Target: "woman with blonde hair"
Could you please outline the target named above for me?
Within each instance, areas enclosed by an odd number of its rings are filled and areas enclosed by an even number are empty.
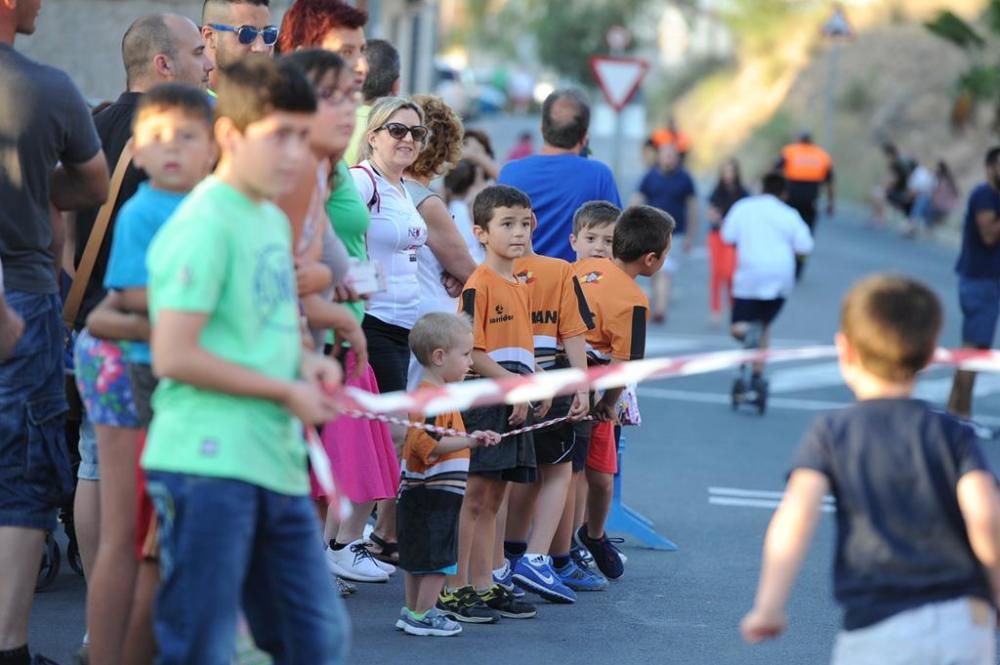
[[[370,213],[370,225],[366,239],[370,258],[380,265],[385,285],[384,289],[370,295],[362,326],[368,341],[369,358],[381,393],[406,390],[409,356],[408,335],[418,317],[420,300],[419,263],[418,252],[427,242],[428,229],[404,184],[404,174],[414,163],[425,146],[429,135],[421,107],[407,98],[389,97],[379,100],[372,108],[359,155],[361,162],[350,170],[355,184]],[[395,505],[392,499],[379,502],[378,521],[370,538],[374,545],[372,552],[378,560],[392,564],[398,560],[395,532]],[[405,427],[392,426],[392,434],[397,456],[401,451],[405,435]]]

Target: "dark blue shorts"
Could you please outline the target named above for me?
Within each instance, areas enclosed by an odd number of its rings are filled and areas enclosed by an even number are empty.
[[[760,323],[766,326],[771,324],[784,305],[785,298],[778,298],[765,300],[757,299],[734,298],[731,310],[731,323]]]
[[[0,365],[0,525],[48,530],[55,529],[57,506],[72,494],[75,480],[65,435],[65,417],[68,409],[65,394],[64,369],[64,331],[59,297],[12,291],[6,294],[7,304],[25,320],[25,330],[10,359]]]
[[[962,329],[962,338],[965,345],[986,349],[992,347],[1000,311],[1000,278],[972,278],[959,276],[959,301],[963,316]]]

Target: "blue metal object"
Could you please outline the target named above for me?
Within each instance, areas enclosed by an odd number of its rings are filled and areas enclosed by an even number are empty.
[[[612,504],[606,527],[606,531],[626,534],[631,536],[643,543],[647,548],[663,551],[677,551],[678,547],[675,543],[656,532],[652,521],[629,507],[622,502],[622,483],[623,457],[626,446],[624,436],[619,429],[617,450],[618,470],[614,477]]]

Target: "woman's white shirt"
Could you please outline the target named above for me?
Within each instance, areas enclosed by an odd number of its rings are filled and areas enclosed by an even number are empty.
[[[420,300],[419,263],[418,252],[427,242],[427,227],[407,191],[390,183],[366,160],[350,170],[356,186],[363,200],[369,204],[371,222],[367,236],[369,258],[379,263],[385,279],[386,289],[369,296],[366,313],[387,323],[411,330],[419,315]]]

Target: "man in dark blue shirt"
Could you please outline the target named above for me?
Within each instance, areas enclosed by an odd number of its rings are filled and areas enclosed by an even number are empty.
[[[1000,309],[1000,147],[994,147],[987,152],[985,162],[986,182],[977,186],[970,194],[963,230],[961,250],[956,266],[959,282],[959,300],[963,316],[962,335],[963,347],[986,349],[992,348]],[[955,376],[948,404],[949,412],[967,418],[971,416],[975,372],[959,370]]]
[[[659,147],[658,163],[645,174],[632,203],[651,205],[668,213],[675,220],[674,247],[680,247],[685,255],[691,252],[697,233],[697,200],[694,180],[684,168],[676,147],[672,144],[666,144]],[[664,263],[663,268],[652,280],[651,317],[654,323],[662,323],[666,318],[670,300],[672,281],[680,266],[680,256],[673,250]]]
[[[540,255],[559,258],[572,262],[577,259],[568,239],[573,232],[573,217],[578,208],[591,201],[606,200],[621,208],[619,193],[611,170],[603,163],[580,156],[588,142],[590,111],[588,104],[580,93],[574,90],[555,91],[544,101],[542,112],[542,133],[544,144],[539,154],[512,161],[505,165],[499,174],[498,183],[516,187],[528,195],[538,222],[533,238],[534,251]]]

